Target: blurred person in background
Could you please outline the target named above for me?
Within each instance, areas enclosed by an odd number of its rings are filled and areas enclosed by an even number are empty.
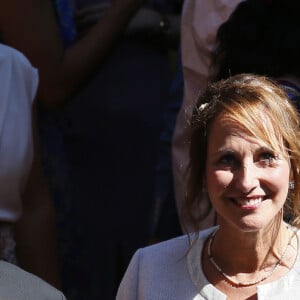
[[[79,93],[64,110],[64,136],[72,183],[74,212],[78,220],[82,220],[79,234],[82,245],[83,269],[87,275],[86,290],[90,290],[88,299],[114,299],[118,285],[133,253],[139,247],[147,244],[149,239],[149,221],[155,182],[155,165],[158,155],[160,133],[162,128],[163,118],[174,68],[174,59],[179,41],[180,16],[181,2],[173,1],[146,1],[144,5],[139,9],[95,76],[86,88]],[[88,25],[99,19],[101,20],[113,3],[109,1],[75,1],[75,6],[78,34],[81,40],[90,32]]]
[[[72,17],[72,12],[67,1],[30,0],[26,1],[15,0],[1,4],[0,27],[2,42],[21,50],[39,70],[40,80],[37,96],[39,105],[38,116],[44,165],[55,201],[59,217],[59,235],[61,239],[61,260],[63,264],[63,285],[69,299],[91,299],[95,298],[112,299],[119,280],[131,253],[137,245],[144,241],[143,216],[148,215],[148,200],[143,196],[152,193],[151,176],[146,178],[152,171],[155,153],[147,146],[154,142],[163,105],[164,94],[169,85],[170,69],[168,52],[169,42],[168,33],[175,31],[180,22],[167,17],[168,13],[177,15],[178,3],[169,1],[150,1],[144,8],[155,9],[155,35],[149,30],[142,30],[136,35],[126,35],[127,26],[136,14],[135,29],[147,18],[136,15],[144,0],[117,0],[110,2],[95,25],[77,34]],[[127,228],[114,212],[134,208],[133,203],[122,200],[124,194],[127,199],[138,199],[136,203],[140,205],[144,202],[146,206],[140,209],[137,205],[136,221],[132,225],[140,230],[136,234],[140,238],[131,237],[110,243],[112,236],[119,237],[124,234],[114,230]],[[129,139],[116,128],[121,128],[127,133],[133,132]],[[135,95],[126,96],[124,89],[128,91],[139,90]],[[150,157],[136,156],[135,148]],[[95,94],[88,85],[98,85],[98,90]],[[118,65],[118,57],[124,57],[123,63]],[[84,91],[76,99],[72,98],[80,91]],[[147,141],[141,140],[145,134],[149,136]],[[150,167],[148,175],[140,175]],[[121,174],[126,167],[129,174]],[[114,140],[119,138],[119,144],[114,144]],[[121,94],[113,95],[118,89]],[[121,195],[116,195],[116,190],[120,191]],[[147,83],[147,89],[141,85]],[[116,157],[123,164],[118,164]],[[78,6],[74,2],[74,10]],[[107,84],[108,81],[117,85]],[[115,80],[119,77],[122,81]]]
[[[54,207],[43,172],[41,164],[39,144],[36,129],[36,106],[35,99],[38,83],[38,72],[21,53],[10,47],[0,44],[0,73],[2,85],[0,99],[1,112],[0,121],[1,138],[0,159],[0,259],[18,265],[28,271],[37,275],[57,287],[61,287],[57,254],[57,248]],[[7,274],[3,271],[2,278],[5,283]],[[13,273],[18,274],[13,267],[10,267]],[[9,265],[2,264],[4,270],[6,265],[9,270]],[[3,292],[7,291],[4,287]]]

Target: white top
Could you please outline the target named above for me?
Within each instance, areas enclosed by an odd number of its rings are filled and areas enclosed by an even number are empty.
[[[22,207],[21,196],[25,185],[26,179],[32,163],[33,153],[32,128],[32,103],[36,93],[38,82],[38,75],[37,71],[20,52],[4,45],[0,44],[0,80],[1,84],[0,97],[0,220],[12,222],[16,221],[20,215]]]
[[[213,227],[199,233],[198,238],[193,240],[193,245],[189,251],[189,241],[187,236],[183,236],[138,250],[134,255],[131,261],[120,285],[116,299],[119,300],[175,300],[198,300],[202,299],[217,300],[226,300],[226,295],[209,283],[202,270],[201,261],[202,250],[205,239],[217,228]],[[268,299],[266,300],[298,299],[300,291],[300,255],[298,254],[296,261],[292,269],[283,277],[273,282],[265,284],[260,284],[257,288],[257,292],[258,300]]]

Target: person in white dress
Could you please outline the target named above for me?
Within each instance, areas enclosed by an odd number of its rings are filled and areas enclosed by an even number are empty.
[[[22,53],[11,47],[0,44],[0,80],[1,84],[0,101],[0,250],[0,259],[16,264],[42,278],[57,287],[61,286],[60,281],[57,252],[55,221],[55,211],[41,167],[39,153],[39,147],[35,130],[35,108],[34,101],[37,90],[39,78],[37,69],[33,67]]]

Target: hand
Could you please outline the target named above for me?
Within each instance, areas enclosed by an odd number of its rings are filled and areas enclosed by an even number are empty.
[[[80,36],[84,35],[89,29],[99,21],[108,10],[113,10],[118,11],[123,14],[130,14],[134,15],[136,11],[145,0],[115,0],[110,3],[103,3],[89,6],[77,11],[74,16],[76,26],[79,37]],[[134,26],[135,30],[137,25],[138,26],[141,20],[141,15],[140,20],[136,20]]]

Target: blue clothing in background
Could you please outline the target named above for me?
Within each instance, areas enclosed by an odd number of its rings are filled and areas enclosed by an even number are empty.
[[[57,112],[51,112],[39,106],[39,123],[44,163],[57,209],[61,261],[63,280],[63,290],[68,300],[94,300],[98,299],[113,300],[120,281],[135,250],[146,245],[149,240],[149,221],[155,183],[156,170],[164,112],[169,98],[169,91],[173,76],[166,44],[152,39],[146,35],[140,34],[136,36],[122,36],[103,63],[95,76],[80,93],[69,102],[64,109]],[[55,1],[62,35],[66,47],[76,41],[76,34],[69,5],[63,1]],[[157,0],[145,2],[145,6],[161,13],[173,13],[178,11],[177,1]],[[108,1],[86,0],[76,0],[75,7],[80,8]],[[165,161],[160,168],[162,172],[171,165]]]
[[[77,35],[74,21],[73,17],[73,13],[71,9],[70,4],[67,0],[54,0],[56,15],[57,13],[57,18],[60,29],[61,35],[65,46],[67,47],[72,44],[75,40]]]

